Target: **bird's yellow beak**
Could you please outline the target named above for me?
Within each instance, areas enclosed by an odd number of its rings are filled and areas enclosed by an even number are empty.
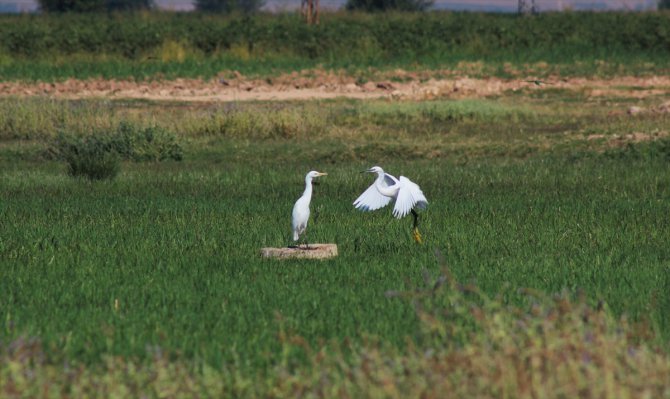
[[[318,176],[325,176],[328,174],[324,172],[319,172]]]

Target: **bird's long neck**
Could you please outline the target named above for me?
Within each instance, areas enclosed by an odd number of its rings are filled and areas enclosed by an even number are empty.
[[[397,192],[398,187],[393,186],[389,187],[385,186],[383,183],[385,179],[385,172],[382,171],[378,172],[378,177],[375,181],[375,184],[378,191],[383,195],[389,197],[394,197]]]
[[[308,178],[305,179],[305,189],[303,195],[305,197],[309,199],[311,199],[312,193],[312,179],[308,177]]]

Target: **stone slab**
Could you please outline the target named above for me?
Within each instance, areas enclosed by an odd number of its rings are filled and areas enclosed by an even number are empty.
[[[286,259],[325,259],[334,257],[338,255],[337,244],[324,244],[316,243],[314,244],[310,244],[307,248],[303,245],[292,247],[273,248],[269,247],[261,249],[261,256],[265,258]]]

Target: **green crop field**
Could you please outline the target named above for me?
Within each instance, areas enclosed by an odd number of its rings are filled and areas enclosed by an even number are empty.
[[[421,100],[409,98],[223,102],[202,102],[3,95],[0,99],[0,397],[447,397],[670,397],[670,135],[669,90],[662,84],[637,86],[633,80],[613,80],[608,90],[562,85],[548,63],[547,85],[528,83],[520,89],[451,98],[448,93]],[[421,245],[412,240],[412,218],[393,219],[390,207],[366,214],[351,205],[375,178],[359,172],[375,165],[419,183],[430,204],[420,217]],[[330,260],[273,260],[260,257],[261,247],[282,247],[291,244],[291,208],[304,189],[305,174],[312,169],[329,173],[315,186],[307,235],[310,243],[337,243],[340,255]],[[8,79],[57,79],[78,74],[54,75],[52,55],[16,54],[6,47],[0,55],[0,73]],[[81,23],[75,15],[18,26],[9,18],[0,18],[0,34],[45,29],[64,22]],[[631,30],[646,21],[662,21],[668,14],[643,14],[626,21]],[[336,17],[378,31],[383,24],[363,16]],[[612,75],[634,72],[641,59],[634,56]],[[605,25],[621,22],[617,13],[589,17]],[[266,17],[268,23],[300,29],[295,21]],[[638,71],[646,76],[665,63],[660,58]],[[260,75],[275,73],[250,57]],[[488,64],[505,76],[501,58]],[[659,26],[654,35],[662,47],[665,29]],[[205,59],[236,57],[227,50]],[[543,22],[559,24],[561,16],[550,15]],[[138,16],[157,29],[159,19]],[[585,60],[585,70],[598,69],[597,62]],[[81,177],[94,168],[100,180]],[[476,14],[458,23],[479,24]],[[33,70],[15,67],[23,62],[35,64]],[[515,20],[502,17],[495,22],[506,26]],[[99,75],[104,63],[99,59],[93,71]],[[430,16],[433,30],[443,26]],[[527,26],[540,29],[534,19]]]
[[[583,299],[586,306],[605,306],[607,314],[644,328],[643,343],[666,348],[670,331],[669,206],[670,142],[666,139],[612,146],[611,141],[634,130],[656,135],[669,121],[665,114],[609,116],[611,101],[591,100],[578,94],[548,89],[541,92],[510,93],[496,99],[407,102],[337,100],[277,103],[246,103],[232,109],[211,104],[10,99],[2,101],[1,241],[0,298],[1,341],[7,344],[37,339],[47,365],[70,361],[95,367],[111,355],[144,363],[160,353],[179,362],[195,363],[248,376],[261,375],[289,358],[301,365],[304,354],[287,355],[282,333],[300,337],[311,347],[347,341],[355,348],[370,340],[383,342],[388,351],[404,351],[408,341],[425,339],[415,301],[388,292],[413,292],[447,271],[455,281],[474,286],[501,306],[525,309],[534,302],[525,289]],[[153,124],[173,133],[184,150],[183,161],[145,162],[124,161],[117,179],[98,181],[70,177],[53,151],[56,134],[114,130],[120,122],[143,125],[143,115],[152,115]],[[366,214],[353,209],[352,202],[372,181],[359,171],[376,164],[418,182],[431,203],[421,218],[422,246],[411,240],[411,218],[395,220],[387,209]],[[260,247],[289,245],[290,209],[303,190],[304,174],[313,168],[329,173],[314,190],[309,241],[337,243],[341,254],[333,260],[265,260],[258,255]],[[606,135],[598,140],[586,140],[595,132]],[[663,97],[650,97],[650,105]]]

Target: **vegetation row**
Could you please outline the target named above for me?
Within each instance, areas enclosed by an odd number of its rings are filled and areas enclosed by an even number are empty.
[[[480,57],[524,58],[536,53],[559,60],[565,57],[595,53],[604,56],[620,51],[667,55],[670,50],[670,13],[550,13],[529,17],[487,14],[438,12],[424,13],[394,13],[374,14],[340,13],[324,14],[319,25],[308,25],[297,15],[219,15],[145,12],[130,14],[104,14],[24,15],[0,16],[0,63],[18,59],[50,59],[83,54],[102,54],[126,59],[141,60],[157,54],[167,46],[177,46],[189,56],[200,57],[229,54],[238,57],[270,57],[278,55],[328,62],[335,60],[355,61],[368,60],[385,60],[428,57],[439,59],[455,55],[476,55]]]

